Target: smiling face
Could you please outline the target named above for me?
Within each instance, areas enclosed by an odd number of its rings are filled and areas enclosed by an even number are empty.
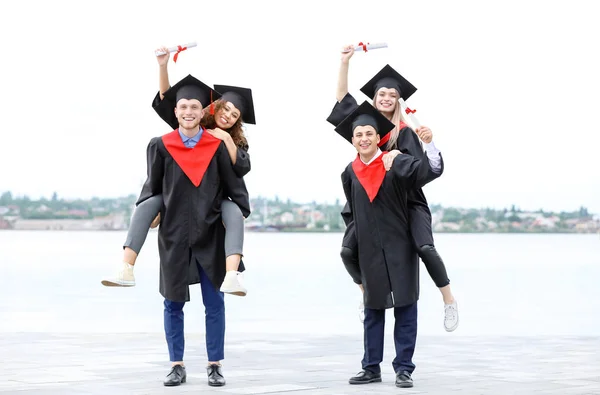
[[[199,100],[193,99],[190,100],[186,99],[180,99],[177,103],[175,110],[175,114],[179,123],[180,127],[184,129],[191,130],[199,126],[203,113],[203,109],[202,105]]]
[[[353,132],[352,143],[361,157],[366,158],[370,158],[376,153],[378,148],[378,144],[380,140],[380,136],[376,132],[374,127],[370,125],[363,126],[356,126]]]
[[[376,97],[376,107],[378,111],[385,115],[390,116],[393,114],[395,109],[398,102],[399,95],[395,88],[382,88],[377,91]]]
[[[237,121],[240,117],[241,113],[238,108],[234,106],[231,102],[227,101],[215,114],[215,121],[218,127],[224,130],[230,129]]]

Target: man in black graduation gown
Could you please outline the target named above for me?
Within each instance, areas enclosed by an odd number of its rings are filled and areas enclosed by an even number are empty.
[[[408,219],[407,194],[410,189],[418,188],[439,176],[439,160],[432,166],[429,159],[439,155],[439,151],[428,153],[428,157],[421,160],[405,154],[397,155],[390,170],[386,171],[382,159],[383,152],[378,148],[378,144],[395,126],[376,110],[372,105],[365,101],[334,129],[354,145],[358,153],[356,159],[350,163],[342,174],[342,182],[348,205],[344,215],[348,228],[347,236],[353,238],[358,246],[358,261],[344,263],[355,284],[362,284],[364,291],[365,317],[364,324],[364,357],[362,361],[362,371],[348,381],[352,384],[363,384],[381,381],[380,364],[383,359],[385,313],[387,308],[394,308],[395,322],[394,337],[396,356],[392,364],[396,373],[396,386],[401,387],[413,387],[411,375],[415,367],[412,361],[416,342],[417,326],[417,302],[419,294],[419,269],[417,252],[411,239]]]
[[[250,213],[249,196],[243,179],[236,176],[224,143],[203,130],[199,123],[202,116],[203,107],[219,97],[218,93],[200,81],[189,75],[164,93],[175,105],[179,128],[163,136],[151,139],[147,149],[148,175],[137,204],[152,196],[162,193],[163,201],[158,237],[160,260],[160,292],[164,299],[164,326],[171,361],[173,366],[164,383],[168,387],[186,382],[186,373],[183,364],[184,342],[183,319],[183,309],[185,302],[190,300],[189,285],[200,283],[206,315],[206,345],[209,364],[207,369],[210,386],[225,385],[220,363],[224,356],[225,313],[223,293],[218,291],[225,275],[224,230],[220,215],[220,205],[224,197],[230,197],[239,207],[246,218]]]
[[[421,188],[415,188],[408,192],[409,223],[412,237],[421,259],[435,284],[441,291],[444,301],[444,326],[447,331],[454,331],[458,325],[458,315],[457,304],[451,291],[449,278],[443,261],[434,244],[433,234],[431,225],[432,217],[425,194]],[[380,89],[394,90],[397,96],[405,101],[415,93],[417,88],[399,73],[387,64],[361,88],[362,92],[374,101]],[[340,75],[338,99],[327,121],[336,126],[350,113],[359,106],[354,97],[343,88],[347,85],[347,70]],[[423,157],[423,148],[416,134],[407,124],[399,121],[397,139],[394,143],[395,149],[420,159]],[[356,259],[356,253],[353,240],[345,236],[341,253],[343,261]],[[390,134],[378,144],[383,148],[387,147]],[[425,145],[426,150],[431,150],[434,146],[432,141]],[[399,101],[395,102],[395,110],[400,112]],[[387,112],[388,119],[394,115]]]

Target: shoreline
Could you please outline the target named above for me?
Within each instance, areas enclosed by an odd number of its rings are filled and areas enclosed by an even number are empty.
[[[433,231],[433,234],[560,234],[565,235],[570,234],[587,235],[600,235],[600,231],[583,232],[579,231],[570,231],[566,230],[562,231],[527,231],[514,230],[510,231],[496,231],[492,232],[478,231]],[[82,228],[60,229],[26,229],[22,228],[18,229],[10,229],[0,228],[0,233],[3,231],[26,232],[97,232],[101,233],[108,232],[125,232],[129,229],[90,229]],[[250,230],[246,229],[244,233],[290,233],[305,234],[309,233],[314,234],[320,233],[337,234],[344,234],[343,230],[336,231],[314,230],[300,230],[296,229],[286,230]],[[150,229],[150,232],[158,231],[154,229]]]

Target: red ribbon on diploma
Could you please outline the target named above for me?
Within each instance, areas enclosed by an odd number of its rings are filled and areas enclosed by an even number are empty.
[[[370,43],[364,44],[362,43],[364,42],[360,42],[358,45],[363,47],[363,51],[366,52],[367,52],[367,45]]]
[[[178,49],[173,58],[173,61],[176,62],[177,62],[177,60],[179,53],[187,49],[187,47],[181,47],[179,44],[177,47]]]

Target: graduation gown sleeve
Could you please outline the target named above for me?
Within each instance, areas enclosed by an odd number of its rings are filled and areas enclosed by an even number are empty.
[[[342,183],[347,202],[342,211],[342,216],[346,224],[346,228],[343,239],[342,246],[351,250],[353,256],[346,259],[342,259],[344,266],[354,282],[357,284],[362,284],[362,275],[358,259],[358,244],[352,208],[352,183],[350,175],[347,170],[342,173]]]
[[[162,120],[166,122],[173,130],[178,128],[179,124],[176,116],[174,112],[175,104],[171,101],[167,99],[160,100],[160,94],[158,91],[152,103],[152,107]]]
[[[328,122],[337,127],[346,117],[358,107],[357,103],[353,96],[348,93],[344,96],[341,102],[336,102],[333,109],[331,113],[327,119]]]
[[[341,214],[343,220],[346,226],[350,226],[349,225],[352,221],[352,212],[348,203],[347,201],[346,203],[342,209]]]
[[[406,126],[400,130],[396,144],[396,148],[405,154],[408,154],[418,159],[422,159],[424,155],[423,149],[421,145],[420,141],[416,133],[415,133],[410,127]]]
[[[407,154],[401,154],[394,159],[391,170],[394,175],[396,180],[401,184],[403,188],[410,190],[410,189],[421,188],[429,182],[439,177],[441,175],[433,172],[429,164],[427,157],[425,156],[420,160]]]
[[[245,176],[251,169],[250,157],[248,153],[248,149],[237,146],[236,162],[233,166],[236,175],[241,178]]]
[[[218,165],[224,191],[226,196],[228,196],[240,209],[244,217],[246,218],[251,214],[250,206],[249,195],[243,178],[237,176],[231,163],[225,144],[221,141],[222,148],[218,153]]]
[[[162,194],[164,163],[164,159],[158,148],[160,137],[151,139],[147,147],[147,178],[144,184],[136,205],[138,205],[150,197]]]
[[[345,224],[347,227],[352,222],[353,218],[351,207],[351,200],[352,202],[351,193],[351,184],[352,182],[350,177],[345,170],[341,176],[343,189],[346,199],[346,203],[342,210],[341,214]]]
[[[396,145],[396,148],[402,152],[402,153],[407,154],[421,160],[426,157],[425,153],[418,137],[414,131],[409,127],[403,127],[399,133],[398,138]],[[440,153],[441,167],[440,176],[443,172],[444,166],[443,160]]]

